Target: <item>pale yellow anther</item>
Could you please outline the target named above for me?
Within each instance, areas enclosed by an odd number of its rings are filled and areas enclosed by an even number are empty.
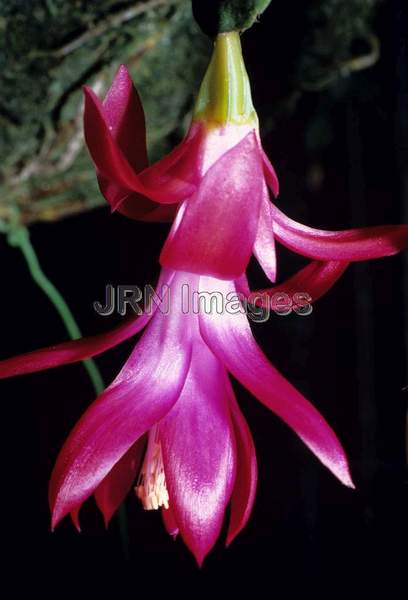
[[[169,509],[169,498],[167,489],[162,457],[161,446],[159,441],[157,428],[155,426],[149,433],[148,444],[144,461],[139,477],[138,483],[135,489],[137,495],[141,501],[145,510],[156,510],[163,506],[165,509]]]

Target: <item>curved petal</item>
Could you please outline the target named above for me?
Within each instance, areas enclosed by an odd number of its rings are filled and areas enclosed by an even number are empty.
[[[142,436],[123,456],[113,467],[96,489],[94,494],[96,503],[104,518],[105,526],[107,527],[113,515],[125,499],[131,488],[136,478],[145,449],[145,440]]]
[[[194,196],[182,205],[162,251],[160,259],[162,265],[195,273],[208,274],[227,279],[233,279],[240,276],[246,268],[254,245],[264,182],[256,135],[253,130],[239,143],[226,153],[208,170]]]
[[[152,315],[144,314],[138,317],[133,318],[109,332],[63,343],[13,357],[0,362],[0,379],[26,374],[57,367],[88,359],[110,349],[141,331],[146,326]]]
[[[112,211],[116,211],[129,218],[137,220],[142,220],[146,215],[153,214],[163,206],[156,203],[141,195],[123,188],[108,179],[99,173],[97,173],[98,184],[101,192],[111,207]]]
[[[265,274],[272,283],[276,280],[277,265],[276,258],[275,242],[273,230],[273,220],[271,211],[268,191],[264,183],[263,194],[256,237],[254,247],[254,254]]]
[[[249,285],[248,279],[245,272],[240,277],[234,280],[234,284],[238,293],[242,294],[245,298],[246,297],[250,296],[251,292]]]
[[[113,138],[123,153],[128,162],[136,173],[148,167],[145,120],[143,108],[138,94],[134,86],[126,67],[122,64],[118,70],[111,86],[103,102],[103,107],[105,118]]]
[[[308,257],[322,261],[330,260],[353,261],[368,260],[393,255],[408,247],[408,225],[382,226],[340,231],[329,231],[314,229],[298,223],[288,217],[273,205],[272,212],[274,222],[273,226],[276,239],[289,249]]]
[[[152,211],[140,217],[139,216],[139,220],[145,222],[171,222],[175,217],[177,213],[178,208],[178,204],[169,204],[167,205],[161,205]]]
[[[279,195],[279,181],[274,168],[268,158],[265,152],[262,150],[263,169],[266,181],[275,198]]]
[[[184,182],[191,184],[191,190],[195,190],[202,178],[203,172],[203,162],[205,158],[205,151],[208,139],[208,136],[204,127],[193,123],[184,139],[168,154],[152,165],[147,168],[139,174],[142,182],[145,186],[155,188],[166,187],[171,185],[172,180]]]
[[[179,533],[179,529],[173,512],[170,506],[168,509],[162,508],[161,512],[163,520],[164,525],[168,534],[173,537],[174,541],[176,539]]]
[[[81,528],[79,518],[79,514],[81,506],[77,506],[76,508],[71,511],[70,515],[72,524],[73,524],[79,534],[81,532]]]
[[[22,354],[5,360],[0,361],[0,379],[20,375],[32,373],[88,359],[112,348],[140,332],[148,323],[158,306],[153,303],[152,311],[129,319],[109,332],[66,342],[31,352]],[[164,269],[161,273],[157,287],[158,291],[170,283],[175,274]]]
[[[53,527],[67,514],[84,502],[96,489],[115,465],[138,439],[167,414],[179,396],[187,374],[191,354],[190,317],[181,312],[180,281],[176,281],[176,292],[171,311],[167,314],[157,311],[151,323],[120,373],[114,381],[83,415],[69,436],[60,453],[51,477],[49,496]]]
[[[185,139],[166,156],[156,163],[138,174],[141,182],[145,187],[161,188],[165,189],[171,184],[172,180],[176,181],[180,180],[188,182],[194,186],[198,185],[201,179],[200,171],[202,160],[201,155],[203,144],[203,132],[201,127],[192,126]],[[141,195],[119,186],[116,181],[110,180],[98,173],[98,180],[101,191],[113,209],[130,218],[147,222],[159,221],[164,222],[173,220],[178,208],[178,204],[166,204],[160,205]]]
[[[248,292],[239,280],[237,289],[256,305],[266,306],[270,305],[270,298],[277,294],[285,293],[295,300],[297,294],[308,295],[308,301],[311,305],[327,293],[337,281],[349,266],[349,262],[339,261],[330,261],[326,262],[314,261],[307,265],[287,280],[278,285],[269,288]]]
[[[230,498],[235,478],[235,443],[230,418],[224,368],[208,349],[203,342],[197,339],[194,343],[192,359],[185,385],[177,402],[160,424],[160,437],[162,448],[163,462],[169,496],[169,503],[183,539],[200,565],[217,540],[222,524],[225,510]]]
[[[165,222],[172,221],[177,212],[178,204],[171,204],[159,205],[138,194],[119,187],[114,183],[110,182],[102,175],[98,174],[98,183],[101,192],[111,206],[113,210],[117,210],[121,214],[132,219],[147,222]]]
[[[345,453],[336,435],[318,411],[271,365],[254,340],[246,316],[238,313],[230,314],[228,312],[208,314],[201,312],[199,316],[200,328],[204,341],[230,372],[235,377],[260,401],[290,426],[319,459],[343,484],[354,488],[351,478]],[[215,289],[225,295],[235,291],[231,282],[222,282],[200,277],[200,289],[208,291]]]
[[[159,203],[169,204],[177,203],[194,192],[195,188],[191,183],[170,178],[165,186],[162,181],[158,186],[148,186],[144,184],[128,162],[118,144],[113,137],[110,127],[107,121],[103,106],[98,98],[90,88],[84,87],[85,98],[84,129],[86,143],[99,173],[110,182],[125,190],[136,192]],[[113,210],[119,207],[112,205]]]
[[[248,426],[237,404],[234,393],[229,382],[231,391],[230,402],[230,406],[237,447],[237,474],[231,500],[231,512],[226,544],[228,547],[246,525],[250,517],[255,499],[257,483],[257,463],[254,443]]]

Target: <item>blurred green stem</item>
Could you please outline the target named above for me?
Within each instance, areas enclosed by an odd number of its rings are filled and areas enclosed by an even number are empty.
[[[34,248],[31,243],[28,230],[24,227],[18,227],[10,233],[8,238],[11,245],[20,249],[26,261],[30,273],[33,280],[49,299],[57,311],[60,316],[71,339],[74,340],[81,337],[81,332],[69,307],[61,294],[43,272]],[[88,374],[97,396],[104,390],[104,383],[98,368],[92,358],[82,362]]]
[[[69,307],[61,294],[54,285],[43,272],[33,245],[31,244],[29,232],[26,227],[18,226],[9,232],[8,239],[10,245],[20,249],[26,261],[30,273],[33,280],[49,299],[57,311],[60,316],[71,339],[75,340],[81,337],[81,332]],[[96,394],[98,395],[102,393],[105,386],[101,375],[98,368],[92,358],[82,362],[89,376]],[[129,559],[129,542],[126,510],[124,504],[118,510],[120,536],[122,543],[123,552],[126,559]]]

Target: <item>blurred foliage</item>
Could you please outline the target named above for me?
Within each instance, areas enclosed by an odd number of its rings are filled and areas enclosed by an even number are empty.
[[[82,127],[82,84],[90,84],[100,96],[106,91],[119,64],[126,63],[130,69],[142,98],[147,116],[150,155],[153,160],[172,146],[172,136],[178,139],[209,56],[210,44],[194,24],[188,0],[149,0],[142,2],[118,2],[114,0],[30,0],[9,0],[0,4],[0,123],[1,190],[0,221],[20,218],[26,223],[42,220],[52,220],[100,205],[103,200],[97,188],[91,162],[83,144]]]
[[[301,89],[309,91],[318,91],[333,83],[339,77],[348,75],[350,72],[366,68],[375,63],[379,55],[378,42],[371,30],[375,10],[382,0],[316,0],[310,3],[307,32],[299,60],[297,72],[297,80]]]
[[[100,96],[106,91],[117,67],[122,62],[128,64],[142,97],[147,116],[149,153],[152,160],[169,150],[185,131],[196,91],[208,61],[211,44],[199,30],[192,18],[190,0],[152,0],[119,2],[115,0],[0,0],[0,230],[6,231],[11,223],[29,224],[38,221],[51,221],[98,206],[104,202],[96,186],[93,168],[83,143],[81,85],[90,83]],[[378,57],[378,49],[371,28],[374,10],[381,0],[315,0],[307,3],[305,10],[305,37],[294,66],[292,81],[295,95],[310,90],[319,91],[349,72],[370,66]]]
[[[271,0],[207,0],[204,2],[201,0],[192,0],[192,9],[194,17],[204,33],[210,36],[215,36],[219,33],[234,31],[243,31],[251,27],[266,8],[270,4]]]

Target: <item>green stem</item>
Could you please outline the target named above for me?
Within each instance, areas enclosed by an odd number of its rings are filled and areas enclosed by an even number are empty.
[[[205,0],[192,0],[192,9],[194,18],[204,33],[214,38],[217,34],[235,31],[240,32],[244,31],[252,26],[257,20],[259,16],[270,4],[271,0]]]
[[[19,227],[9,234],[9,244],[20,249],[26,261],[30,273],[33,280],[49,299],[57,311],[60,316],[71,339],[75,340],[81,338],[81,332],[69,307],[61,294],[43,272],[34,248],[31,243],[29,233],[27,229],[23,227]],[[98,368],[92,359],[83,360],[83,364],[88,374],[97,396],[104,390],[104,383]]]
[[[26,261],[30,273],[33,280],[49,299],[57,311],[60,316],[71,339],[77,339],[81,337],[81,332],[69,307],[61,294],[44,273],[39,262],[36,252],[30,240],[30,236],[28,230],[24,227],[19,226],[11,231],[8,236],[8,240],[11,245],[20,249]],[[91,358],[82,362],[89,376],[96,394],[99,395],[104,389],[104,383],[101,375],[95,363]],[[118,511],[120,536],[125,559],[129,559],[129,544],[126,509],[123,504]]]

